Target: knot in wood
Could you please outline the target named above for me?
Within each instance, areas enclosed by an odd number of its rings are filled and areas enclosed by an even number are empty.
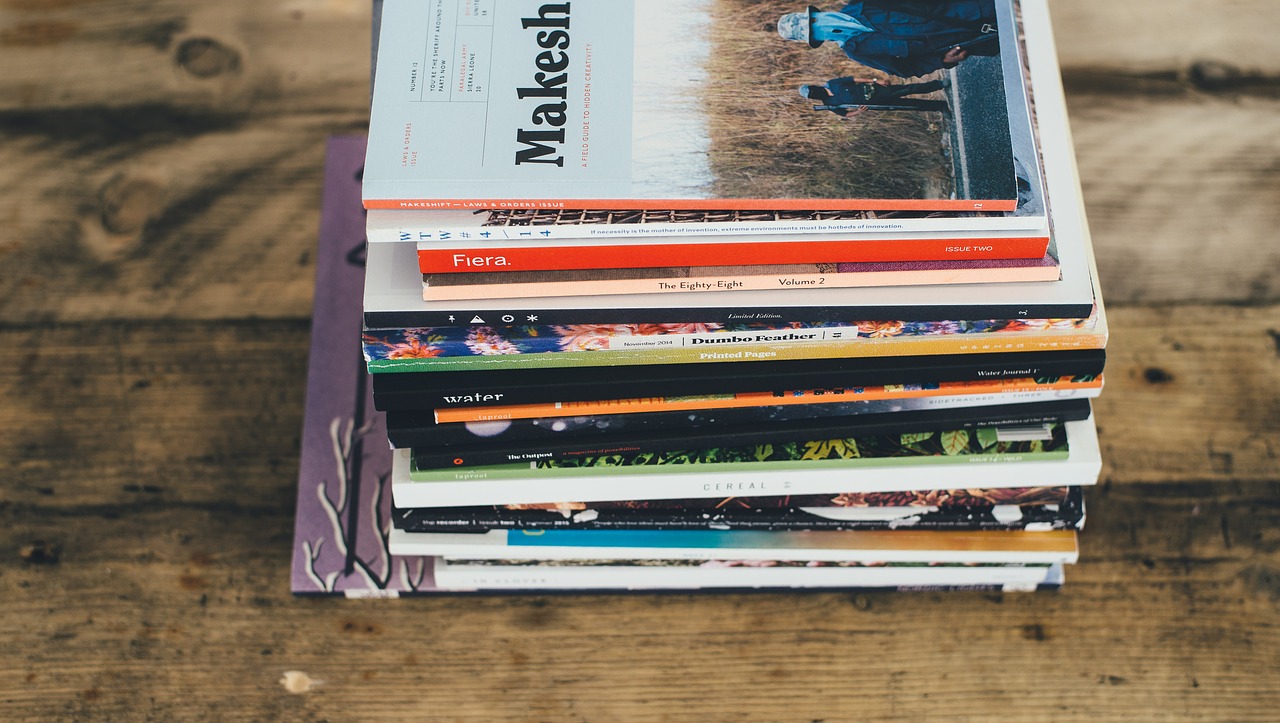
[[[175,62],[188,73],[199,78],[209,78],[228,73],[238,73],[241,68],[241,57],[239,52],[212,38],[190,38],[180,43],[175,52]]]
[[[104,228],[112,234],[131,234],[139,232],[147,222],[162,206],[164,189],[154,181],[117,175],[106,183],[100,193],[101,222]]]

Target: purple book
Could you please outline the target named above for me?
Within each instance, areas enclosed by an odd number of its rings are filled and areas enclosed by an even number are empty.
[[[328,144],[319,235],[315,295],[300,466],[291,588],[295,594],[344,594],[349,597],[394,596],[404,593],[435,591],[431,558],[391,556],[386,541],[391,528],[389,479],[392,457],[387,441],[384,415],[374,411],[369,377],[365,371],[360,344],[365,248],[360,176],[366,143],[362,137],[336,137]]]

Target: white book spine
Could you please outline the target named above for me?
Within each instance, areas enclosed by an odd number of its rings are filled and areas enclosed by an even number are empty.
[[[685,567],[641,566],[499,566],[455,564],[443,558],[437,558],[434,575],[437,586],[446,589],[683,589],[771,587],[809,588],[967,586],[996,586],[1008,591],[1034,590],[1040,584],[1054,582],[1061,575],[1060,566],[1042,567],[920,567],[906,568],[884,567],[761,567],[757,566]]]
[[[469,246],[510,241],[525,242],[536,240],[576,240],[582,243],[641,239],[679,238],[684,242],[702,237],[712,241],[727,237],[782,235],[835,234],[873,238],[902,234],[938,233],[956,237],[1014,232],[1041,233],[1047,228],[1044,216],[1009,216],[966,218],[908,218],[902,219],[759,221],[677,223],[673,222],[597,224],[564,224],[528,226],[483,226],[483,216],[468,212],[371,209],[367,217],[367,238],[370,243],[424,242],[429,243],[455,243],[470,241]]]

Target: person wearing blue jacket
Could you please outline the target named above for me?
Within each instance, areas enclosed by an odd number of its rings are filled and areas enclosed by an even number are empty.
[[[841,77],[832,79],[821,85],[809,84],[799,86],[800,96],[820,103],[822,110],[828,110],[842,117],[849,118],[858,115],[872,107],[883,110],[948,111],[949,107],[947,101],[912,98],[908,97],[942,90],[946,85],[942,80],[894,85],[870,78]]]
[[[828,41],[837,43],[849,58],[868,67],[901,77],[921,76],[941,69],[954,67],[971,55],[995,55],[999,53],[994,0],[866,0],[847,4],[836,12],[825,12],[810,4],[805,12],[787,13],[779,19],[777,31],[786,40],[805,42],[815,48]]]

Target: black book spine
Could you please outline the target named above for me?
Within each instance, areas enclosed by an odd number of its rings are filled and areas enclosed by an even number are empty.
[[[459,445],[440,447],[414,447],[413,452],[414,465],[420,470],[507,464],[530,461],[572,459],[620,454],[640,454],[681,450],[833,439],[866,434],[887,434],[987,427],[1039,425],[1086,419],[1091,414],[1088,399],[913,411],[884,414],[798,420],[750,425],[714,426],[702,429],[678,429],[635,436],[626,435],[517,442],[501,442],[496,445]]]
[[[537,440],[634,436],[657,431],[691,430],[694,435],[699,428],[715,425],[732,426],[788,422],[792,420],[844,417],[1021,403],[1015,398],[990,398],[969,403],[946,403],[935,397],[919,397],[891,399],[862,399],[858,387],[841,390],[833,389],[821,395],[813,394],[808,398],[823,401],[806,404],[764,404],[760,406],[616,413],[575,414],[564,416],[437,423],[435,411],[398,410],[385,413],[388,438],[394,448],[422,448],[481,444],[492,447],[513,442],[535,445]]]
[[[903,517],[846,519],[817,512],[823,508],[788,506],[740,508],[730,505],[714,509],[655,508],[609,509],[599,510],[588,507],[580,510],[511,509],[497,506],[403,509],[393,509],[392,519],[396,528],[409,532],[485,532],[498,529],[641,530],[835,530],[891,529],[904,525]],[[1084,522],[1083,497],[1080,488],[1072,488],[1066,499],[1057,504],[1019,505],[1017,517],[997,513],[994,505],[954,504],[944,502],[934,506],[922,507],[906,516],[911,529],[952,530],[998,529],[1019,530],[1033,525],[1053,529],[1078,529]]]
[[[737,323],[745,320],[786,321],[809,323],[826,322],[835,319],[890,319],[907,321],[1010,319],[1085,318],[1093,311],[1093,303],[1076,303],[1015,305],[1008,304],[919,306],[915,305],[859,306],[784,306],[755,308],[727,307],[693,307],[656,310],[650,307],[620,308],[584,308],[578,309],[521,307],[506,311],[478,311],[461,306],[432,311],[407,310],[401,311],[372,311],[364,313],[364,326],[369,329],[468,326],[475,317],[489,318],[536,319],[538,324],[569,325],[586,324],[711,323]]]
[[[810,361],[748,361],[690,365],[659,365],[466,372],[386,373],[373,375],[374,403],[377,410],[427,410],[447,407],[539,403],[746,392],[783,392],[794,389],[927,383],[1037,377],[1101,375],[1105,361],[1104,350],[1070,350],[1066,351],[863,358]]]

